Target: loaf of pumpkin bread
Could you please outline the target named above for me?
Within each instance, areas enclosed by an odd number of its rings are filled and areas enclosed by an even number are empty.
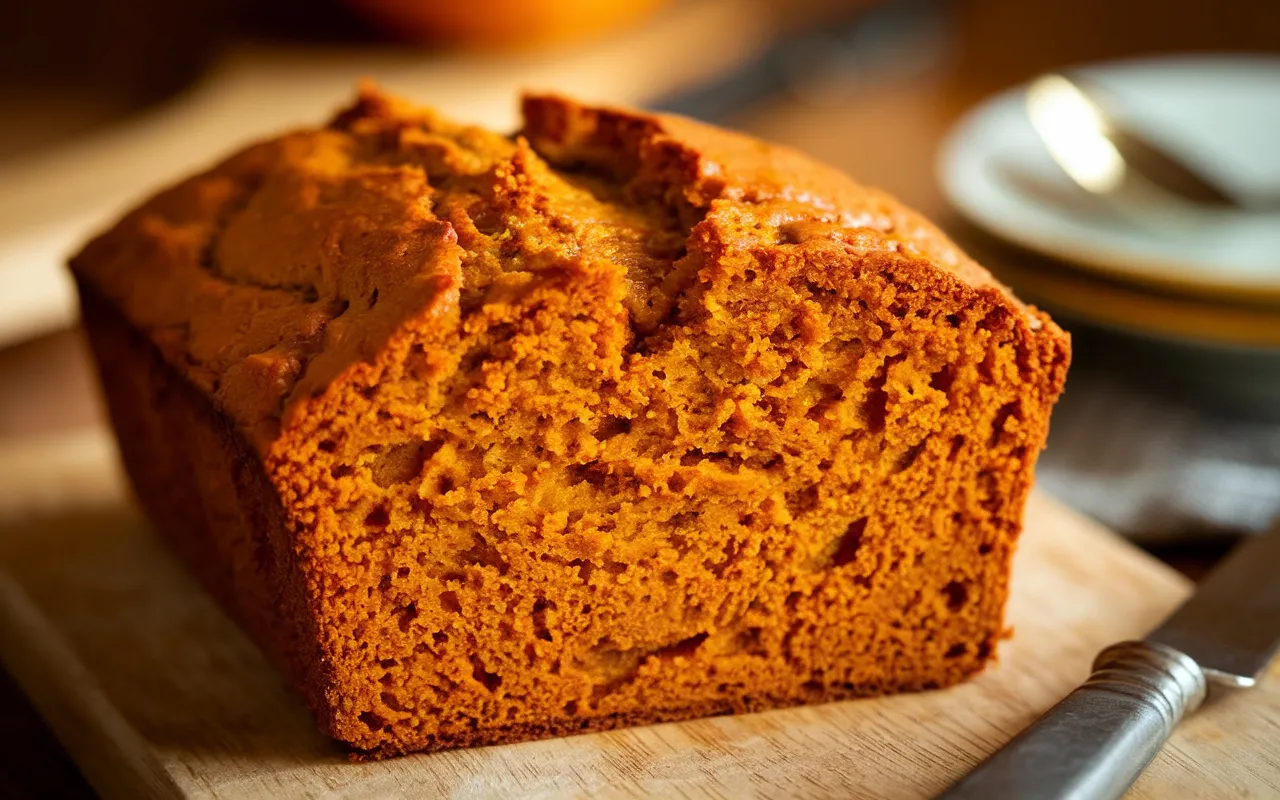
[[[146,202],[72,259],[85,319],[126,468],[153,526],[305,697],[322,729],[358,754],[381,756],[945,686],[971,675],[995,656],[1025,498],[1069,360],[1068,337],[1043,314],[1021,304],[926,221],[894,201],[792,151],[679,118],[581,105],[555,96],[526,97],[520,134],[500,136],[368,90],[328,125],[257,144]]]

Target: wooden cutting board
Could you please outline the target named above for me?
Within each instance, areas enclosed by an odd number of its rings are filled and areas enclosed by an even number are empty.
[[[349,764],[338,748],[315,731],[302,704],[151,535],[127,501],[107,437],[94,433],[35,443],[0,455],[0,654],[95,786],[106,797],[278,798],[497,797],[814,797],[919,798],[935,795],[1085,677],[1093,654],[1108,643],[1144,633],[1190,591],[1186,581],[1128,544],[1042,495],[1031,498],[1009,613],[1016,635],[1000,649],[1000,664],[969,683],[949,690],[640,728],[555,740],[439,753],[366,764]],[[1274,670],[1258,691],[1220,694],[1183,726],[1131,793],[1140,798],[1280,797],[1280,674]]]

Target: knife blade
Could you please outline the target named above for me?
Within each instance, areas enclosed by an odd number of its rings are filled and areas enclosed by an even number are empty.
[[[1103,800],[1121,797],[1156,756],[1181,719],[1198,708],[1206,697],[1207,681],[1223,687],[1251,688],[1280,649],[1280,524],[1266,534],[1239,546],[1214,570],[1198,591],[1145,639],[1115,644],[1099,653],[1089,679],[944,794],[946,800],[1017,798],[1021,800]]]
[[[1193,597],[1146,637],[1146,641],[1164,644],[1192,658],[1210,681],[1240,687],[1251,687],[1280,650],[1280,526],[1271,532],[1234,549],[1199,587]]]

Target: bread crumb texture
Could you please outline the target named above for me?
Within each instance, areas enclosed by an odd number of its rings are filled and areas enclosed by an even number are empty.
[[[324,731],[370,757],[950,685],[984,666],[1002,634],[1010,567],[1033,467],[1069,362],[1068,337],[1042,313],[1022,305],[929,224],[891,199],[788,150],[674,117],[583,106],[555,96],[526,97],[524,130],[511,137],[468,127],[369,90],[328,125],[258,144],[147,202],[73,259],[87,322],[127,467],[154,524],[306,697]]]

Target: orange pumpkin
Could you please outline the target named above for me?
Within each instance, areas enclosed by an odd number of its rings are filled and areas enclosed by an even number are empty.
[[[431,41],[471,45],[502,46],[536,44],[580,38],[636,22],[663,4],[667,0],[345,0],[351,7],[397,38],[415,42]]]

